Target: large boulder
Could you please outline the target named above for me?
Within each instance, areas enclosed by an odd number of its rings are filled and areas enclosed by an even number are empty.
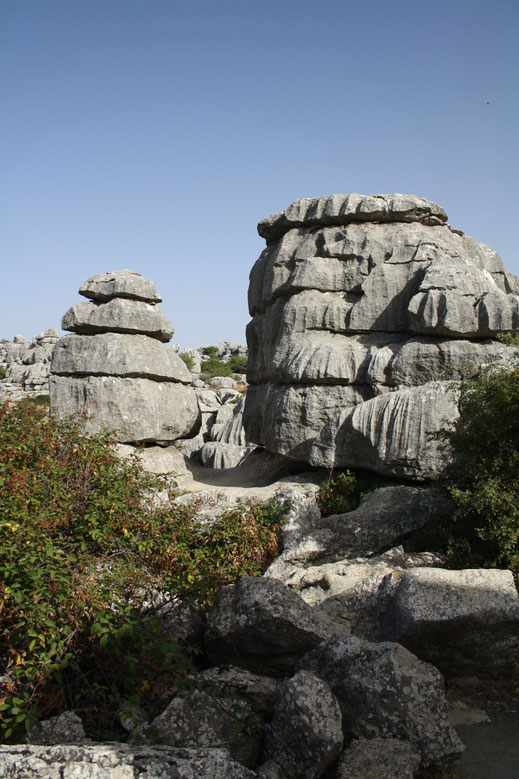
[[[382,738],[364,739],[353,739],[349,746],[342,754],[338,764],[334,779],[374,779],[414,779],[418,774],[421,763],[421,757],[409,742],[393,738]]]
[[[510,350],[494,338],[501,332],[519,329],[519,281],[505,269],[497,253],[447,225],[444,209],[429,201],[409,195],[362,196],[354,194],[296,200],[286,211],[263,220],[257,228],[268,244],[250,274],[249,307],[253,318],[246,331],[249,347],[248,377],[249,387],[243,421],[250,440],[278,454],[319,466],[366,467],[381,473],[420,480],[438,477],[449,453],[438,445],[437,435],[458,417],[456,395],[448,382],[476,375],[483,364],[501,360]]]
[[[69,335],[62,337],[54,350],[51,365],[51,372],[56,375],[71,375],[112,376],[148,378],[160,382],[170,381],[191,384],[191,376],[185,364],[171,348],[166,348],[156,339],[143,335],[132,335],[113,333],[105,333],[86,337],[81,335]]]
[[[117,441],[123,442],[173,441],[191,431],[198,417],[198,410],[193,390],[179,383],[154,381],[146,378],[127,378],[107,376],[91,376],[83,377],[51,375],[49,383],[51,406],[61,417],[84,415],[83,429],[89,434],[106,430],[115,431]]]
[[[317,779],[339,755],[343,747],[342,717],[338,702],[327,684],[312,673],[302,670],[282,685],[277,692],[275,707],[272,721],[266,726],[264,751],[266,757],[281,766],[288,777],[303,776],[307,779]]]
[[[380,596],[385,602],[381,609],[378,638],[397,641],[425,660],[433,664],[447,676],[472,676],[497,677],[510,675],[516,661],[519,647],[519,598],[511,571],[475,569],[455,571],[432,567],[418,567],[396,575],[390,575],[381,583]],[[385,597],[385,589],[389,590],[389,598]]]
[[[235,584],[223,587],[218,604],[209,615],[205,641],[207,654],[213,663],[228,662],[254,670],[271,669],[290,669],[301,655],[318,644],[333,632],[331,624],[324,619],[315,616],[313,610],[296,594],[274,579],[243,577]]]
[[[443,678],[436,668],[420,660],[399,644],[389,642],[371,643],[352,637],[332,637],[304,656],[298,668],[311,671],[328,683],[339,702],[342,711],[344,735],[359,738],[396,738],[410,742],[426,763],[434,763],[463,751],[463,746],[449,722],[447,704],[445,697]]]
[[[261,733],[252,711],[242,699],[226,699],[201,691],[195,691],[188,693],[181,693],[174,697],[161,714],[151,721],[149,727],[154,739],[159,738],[162,743],[176,746],[196,748],[211,747],[227,748],[233,759],[249,767],[254,766],[260,745]],[[142,738],[146,728],[135,732],[137,738]]]

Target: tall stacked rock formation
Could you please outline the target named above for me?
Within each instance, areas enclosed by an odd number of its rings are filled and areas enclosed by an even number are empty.
[[[62,328],[73,332],[60,339],[54,350],[51,366],[50,388],[51,408],[61,416],[85,414],[85,430],[90,433],[106,429],[115,430],[120,442],[171,441],[188,434],[198,420],[198,406],[194,390],[189,386],[192,378],[185,364],[172,349],[165,345],[172,337],[174,330],[164,313],[156,304],[161,301],[153,283],[133,271],[123,270],[98,275],[88,279],[78,292],[92,301],[75,304],[63,317]]]
[[[249,306],[252,319],[247,332],[249,351],[248,391],[244,422],[249,439],[272,451],[309,464],[367,468],[389,475],[419,479],[435,478],[442,465],[441,447],[435,434],[458,416],[457,395],[451,380],[476,375],[481,365],[506,358],[510,349],[494,339],[498,333],[519,329],[519,279],[506,271],[499,254],[448,225],[446,212],[435,203],[413,196],[397,194],[374,196],[351,194],[296,200],[287,210],[260,221],[258,232],[268,243],[250,274]]]

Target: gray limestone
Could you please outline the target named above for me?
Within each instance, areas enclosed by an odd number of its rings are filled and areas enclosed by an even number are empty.
[[[419,567],[404,572],[394,580],[389,576],[390,601],[380,617],[379,639],[395,640],[407,647],[421,658],[436,665],[445,675],[495,677],[511,675],[519,647],[519,598],[511,571],[474,569],[458,571]],[[386,580],[381,583],[381,594],[383,598]]]
[[[519,283],[494,251],[447,225],[445,212],[434,203],[409,195],[364,196],[355,194],[296,200],[286,211],[261,221],[258,229],[268,244],[250,273],[249,308],[253,318],[246,331],[249,347],[248,380],[250,384],[243,421],[250,441],[291,459],[318,465],[366,467],[387,475],[422,480],[439,477],[449,454],[437,446],[437,435],[459,416],[455,400],[446,383],[477,375],[482,365],[506,359],[509,348],[495,340],[497,334],[519,329]]]
[[[207,654],[215,663],[226,662],[255,670],[259,667],[290,668],[296,658],[314,646],[331,633],[331,625],[315,617],[311,608],[296,594],[274,579],[243,577],[236,584],[223,587],[218,604],[209,615],[205,641]]]
[[[142,334],[155,338],[162,342],[169,342],[175,330],[161,309],[157,306],[138,300],[119,298],[113,298],[106,302],[80,302],[71,307],[62,318],[62,329],[84,334],[104,333],[108,332],[119,333]]]
[[[335,636],[324,642],[302,658],[298,668],[311,671],[327,682],[339,702],[343,717],[344,734],[358,738],[396,738],[410,742],[426,765],[460,753],[464,748],[448,720],[448,709],[445,697],[443,679],[439,671],[431,665],[423,662],[399,644],[389,642],[371,643],[352,637]]]
[[[126,378],[114,376],[50,376],[51,408],[62,417],[85,415],[84,428],[87,433],[97,433],[103,430],[114,431],[119,442],[172,441],[188,433],[193,429],[198,417],[197,403],[192,389],[179,383],[168,381],[155,381],[145,378]]]
[[[118,743],[104,743],[84,746],[70,745],[46,746],[28,746],[22,745],[0,746],[0,775],[9,779],[107,779],[200,779],[205,776],[214,779],[252,779],[257,775],[232,759],[226,749],[210,748],[174,748],[166,746],[134,746]]]
[[[118,442],[167,442],[195,433],[200,414],[195,391],[189,386],[192,376],[174,349],[165,345],[173,333],[172,325],[156,305],[144,301],[158,298],[154,285],[131,271],[118,271],[90,278],[81,288],[82,294],[96,298],[94,302],[75,304],[63,318],[62,327],[75,333],[62,338],[55,348],[49,385],[51,409],[61,417],[81,416],[86,433],[96,433],[106,430],[113,431]]]
[[[73,334],[62,337],[54,350],[51,366],[52,373],[56,375],[72,375],[111,376],[148,378],[158,381],[172,381],[190,385],[191,377],[185,364],[171,348],[163,346],[158,340],[145,335],[133,335],[113,333],[86,336]]]
[[[252,711],[246,702],[241,699],[224,698],[202,691],[195,690],[189,693],[178,693],[158,717],[152,720],[149,726],[152,732],[156,733],[161,742],[173,746],[196,748],[213,747],[226,748],[234,760],[249,767],[253,766],[258,753],[261,733],[254,720]],[[136,737],[142,736],[141,730],[137,730]]]
[[[278,689],[272,721],[266,726],[264,751],[265,757],[277,763],[289,777],[303,776],[307,779],[318,779],[340,753],[343,745],[342,720],[341,711],[337,700],[326,683],[310,672],[305,670],[299,672]]]
[[[414,779],[418,774],[421,763],[421,758],[414,748],[408,741],[392,738],[380,738],[366,739],[362,738],[353,740],[346,750],[341,754],[334,779]]]
[[[91,299],[102,301],[106,301],[115,297],[140,300],[150,303],[158,303],[162,300],[152,282],[134,271],[122,270],[95,275],[86,280],[79,289],[79,294]]]

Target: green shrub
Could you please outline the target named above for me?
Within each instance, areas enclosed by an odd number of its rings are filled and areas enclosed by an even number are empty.
[[[194,363],[192,358],[189,354],[185,353],[181,353],[179,356],[183,361],[186,365],[189,371],[193,370]]]
[[[246,373],[247,367],[247,357],[238,355],[230,356],[228,363],[233,373],[242,374]]]
[[[231,377],[233,372],[229,364],[230,363],[224,363],[219,359],[215,357],[211,357],[208,359],[203,361],[201,367],[202,373],[206,374],[209,378],[217,376]]]
[[[2,365],[0,365],[0,380],[4,379],[6,375],[6,370],[7,372],[6,366]]]
[[[448,472],[448,485],[456,506],[455,514],[448,526],[443,525],[438,529],[447,539],[448,560],[456,567],[507,567],[519,575],[519,364],[506,369],[491,368],[482,372],[479,378],[462,383],[460,405],[461,416],[447,438],[455,453],[455,462]]]
[[[361,491],[355,475],[351,471],[347,470],[333,477],[333,471],[331,471],[327,479],[321,483],[316,499],[317,504],[323,517],[329,516],[335,514],[345,513],[353,510],[358,507],[360,500],[363,495]]]
[[[26,398],[26,402],[38,406],[50,406],[50,396],[47,394],[38,395],[32,396]]]
[[[259,575],[278,552],[278,533],[283,512],[273,504],[246,504],[226,511],[218,522],[201,524],[196,518],[196,507],[153,507],[156,490],[172,489],[167,479],[144,472],[136,457],[120,461],[109,445],[109,435],[84,436],[77,423],[49,418],[45,408],[23,401],[12,407],[0,405],[0,657],[5,666],[0,668],[0,727],[6,740],[18,737],[21,728],[29,729],[36,720],[68,708],[80,709],[90,737],[99,738],[115,731],[120,700],[126,697],[152,711],[163,690],[188,679],[189,665],[154,620],[142,615],[142,602],[149,590],[169,591],[187,603],[196,602],[209,609],[220,587],[246,574]]]
[[[206,356],[210,358],[217,357],[218,355],[218,347],[214,346],[206,346],[208,347],[204,347],[203,352]]]

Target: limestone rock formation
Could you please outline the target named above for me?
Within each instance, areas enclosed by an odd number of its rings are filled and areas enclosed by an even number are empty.
[[[93,298],[93,302],[76,304],[63,316],[62,327],[73,331],[74,335],[64,336],[55,347],[51,367],[50,389],[51,407],[62,416],[86,414],[85,430],[90,433],[106,429],[115,430],[120,442],[172,441],[189,433],[199,418],[198,405],[194,391],[190,386],[191,376],[185,364],[172,349],[164,345],[173,335],[173,326],[154,302],[160,299],[153,283],[130,271],[118,271],[90,278],[80,289],[81,294]]]
[[[409,195],[362,196],[354,194],[296,200],[286,211],[263,220],[257,228],[268,244],[250,274],[249,305],[252,320],[246,332],[249,346],[248,391],[244,422],[249,439],[273,452],[318,466],[366,467],[385,474],[422,480],[437,477],[445,458],[434,436],[458,415],[456,392],[451,389],[452,380],[476,375],[483,364],[504,359],[510,350],[494,339],[498,333],[519,329],[519,279],[507,272],[498,254],[448,225],[444,209],[429,201]]]
[[[37,335],[29,342],[21,335],[15,336],[14,342],[0,342],[0,365],[5,371],[5,377],[0,383],[0,400],[4,398],[13,401],[17,401],[25,397],[32,397],[48,394],[48,381],[51,359],[54,348],[60,336],[55,329],[50,328]]]
[[[234,585],[228,585],[222,588],[219,602],[209,615],[205,641],[207,656],[216,663],[232,661],[236,665],[252,669],[268,666],[275,669],[291,667],[299,656],[333,632],[332,625],[315,617],[312,609],[295,594],[276,580],[245,576]]]

